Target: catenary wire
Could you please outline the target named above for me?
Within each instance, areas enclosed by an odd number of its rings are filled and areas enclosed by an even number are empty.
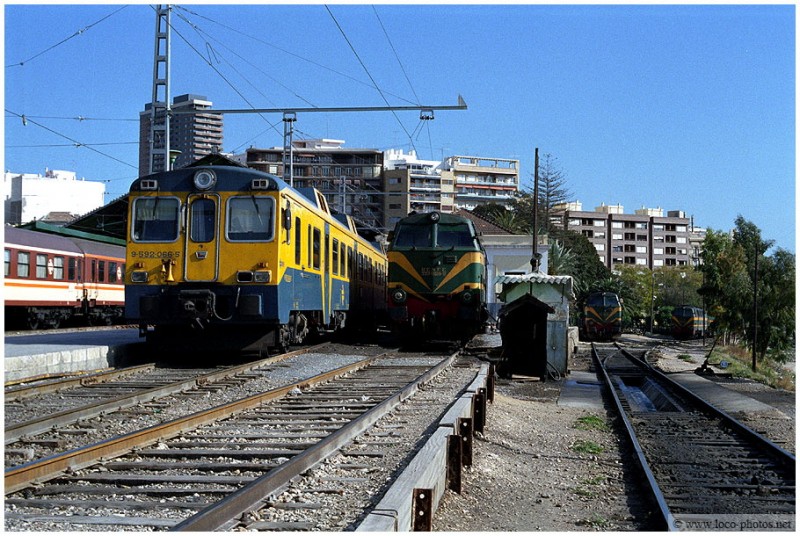
[[[384,93],[380,88],[377,83],[360,57],[338,21],[333,14],[329,7],[326,5],[325,7],[327,11],[360,64],[372,82],[374,87],[379,93],[387,106],[391,106]],[[408,137],[413,147],[414,146],[412,137],[394,110],[391,111],[396,120]]]
[[[28,123],[35,125],[62,138],[69,140],[76,147],[84,147],[100,155],[113,160],[121,164],[125,165],[134,169],[138,169],[137,167],[96,149],[90,145],[85,144],[52,129],[36,121],[30,119],[24,114],[19,114],[5,108],[5,112],[21,119],[27,124]]]
[[[68,37],[56,43],[25,60],[5,66],[6,68],[13,67],[23,66],[27,63],[41,56],[67,42],[73,38],[83,34],[85,32],[94,26],[104,21],[127,7],[128,6],[124,6],[103,17],[97,21],[77,31]]]

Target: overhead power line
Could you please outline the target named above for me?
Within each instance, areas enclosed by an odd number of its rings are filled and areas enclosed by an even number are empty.
[[[56,48],[77,36],[81,35],[88,30],[119,12],[127,6],[122,6],[122,7],[103,17],[97,21],[77,31],[68,37],[56,43],[25,60],[12,64],[6,66],[6,68],[13,67],[23,66],[27,63],[35,59]]]
[[[5,108],[5,112],[21,119],[24,125],[32,124],[69,141],[76,147],[84,147],[100,155],[113,160],[121,164],[125,165],[134,169],[138,169],[138,167],[130,164],[96,149],[90,144],[86,144],[72,138],[54,130],[38,122],[31,119],[24,114],[19,114]]]

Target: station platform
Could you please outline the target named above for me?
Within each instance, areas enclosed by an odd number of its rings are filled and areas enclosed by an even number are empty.
[[[111,328],[89,331],[67,331],[41,332],[33,334],[6,335],[4,339],[3,365],[5,382],[43,375],[68,373],[100,369],[122,365],[130,358],[138,355],[144,346],[137,328]]]

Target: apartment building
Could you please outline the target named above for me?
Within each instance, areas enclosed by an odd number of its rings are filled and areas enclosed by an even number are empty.
[[[393,229],[396,223],[411,212],[431,212],[435,211],[451,213],[455,210],[455,197],[454,182],[452,178],[443,177],[441,171],[442,161],[419,160],[415,151],[411,151],[407,154],[401,150],[391,149],[384,152],[384,164],[385,186],[384,207],[387,229]]]
[[[204,95],[184,94],[174,98],[171,110],[177,112],[192,110],[197,113],[175,113],[170,116],[170,129],[169,141],[170,151],[176,156],[172,167],[177,168],[183,167],[211,153],[221,152],[223,141],[223,115],[210,110],[213,104]],[[139,159],[139,176],[150,174],[151,154],[150,140],[151,132],[151,118],[152,103],[146,103],[144,111],[140,112]],[[163,156],[157,154],[153,161],[153,172],[164,171],[168,166]],[[156,148],[164,148],[163,143],[159,145],[159,140],[156,140]],[[163,117],[156,117],[156,121],[163,125]]]
[[[377,149],[352,149],[344,147],[345,140],[323,139],[292,140],[292,172],[291,183],[296,188],[312,187],[322,191],[332,209],[352,216],[366,225],[379,230],[385,230],[384,199],[383,152]],[[263,148],[251,148],[247,150],[245,163],[248,167],[290,179],[284,171],[284,147]]]
[[[601,205],[593,211],[583,211],[580,201],[556,206],[551,220],[561,228],[581,233],[594,245],[601,261],[609,268],[619,264],[640,265],[651,269],[663,266],[682,266],[691,265],[694,253],[690,244],[691,229],[689,220],[682,211],[668,211],[665,217],[661,208],[652,209],[643,207],[632,214],[625,214],[622,205]]]
[[[456,207],[460,209],[472,210],[478,206],[491,203],[508,206],[517,194],[519,187],[519,160],[511,159],[455,155],[445,159],[442,164],[442,178],[453,179],[455,186],[456,197],[455,201]]]

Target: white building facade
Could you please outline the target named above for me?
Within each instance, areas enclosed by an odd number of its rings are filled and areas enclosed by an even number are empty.
[[[6,224],[16,225],[44,219],[51,213],[69,213],[77,216],[87,213],[104,205],[105,184],[77,178],[76,172],[47,169],[44,175],[8,172],[4,173],[4,220]]]

